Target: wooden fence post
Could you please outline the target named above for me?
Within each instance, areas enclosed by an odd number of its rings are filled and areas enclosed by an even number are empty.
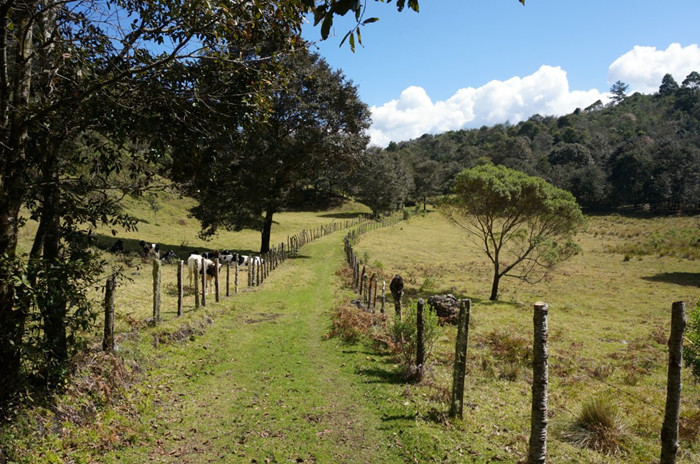
[[[237,259],[236,261],[234,271],[234,294],[238,294],[239,280],[239,264]]]
[[[177,316],[181,317],[183,312],[184,298],[183,270],[184,262],[181,260],[178,261],[177,276],[178,297],[177,308]]]
[[[206,307],[207,282],[206,281],[206,264],[204,260],[202,260],[201,286],[201,303],[202,307]]]
[[[386,291],[386,283],[384,280],[382,283],[381,308],[381,314],[384,314],[385,312],[386,294],[385,289]]]
[[[194,287],[195,309],[198,309],[200,306],[199,282],[199,275],[198,273],[199,265],[204,263],[202,259],[199,264],[195,263],[195,268]]]
[[[679,447],[678,436],[679,432],[678,428],[682,383],[681,375],[682,371],[682,353],[683,335],[686,325],[685,302],[680,301],[672,303],[672,311],[671,334],[668,342],[669,350],[669,356],[667,380],[667,392],[664,421],[661,432],[661,449],[660,464],[671,464],[676,462],[676,457]]]
[[[153,320],[156,325],[161,322],[160,312],[161,298],[161,261],[156,258],[153,261]]]
[[[455,358],[453,372],[453,380],[450,411],[449,416],[463,418],[463,404],[465,383],[467,352],[469,323],[470,315],[471,301],[468,299],[460,300],[460,309],[458,317],[458,331],[456,339],[455,352]]]
[[[537,302],[534,306],[533,324],[534,328],[533,353],[533,373],[532,394],[531,431],[529,443],[528,464],[546,463],[547,428],[548,420],[547,416],[548,400],[547,396],[548,380],[548,350],[547,346],[548,326],[548,305],[543,302]]]
[[[114,350],[114,293],[116,285],[116,276],[111,276],[107,278],[105,289],[104,309],[105,311],[104,333],[102,346],[104,351],[111,352]]]
[[[417,302],[417,311],[416,318],[417,330],[416,353],[416,381],[420,382],[422,380],[425,367],[425,360],[426,356],[425,351],[424,328],[424,320],[423,316],[424,308],[424,300],[420,297]]]
[[[220,293],[219,288],[220,290],[219,281],[219,258],[215,258],[214,261],[214,265],[215,295],[215,302],[219,302],[220,300]]]
[[[230,295],[230,261],[226,261],[226,296],[229,297]]]

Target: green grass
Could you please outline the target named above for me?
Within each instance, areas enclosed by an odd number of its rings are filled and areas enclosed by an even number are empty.
[[[466,403],[473,405],[463,423],[457,425],[466,435],[480,437],[471,442],[471,452],[516,462],[526,453],[529,430],[529,402],[531,374],[527,359],[518,361],[502,355],[504,346],[527,352],[520,339],[532,340],[532,304],[540,299],[549,303],[550,395],[550,438],[548,451],[552,462],[608,462],[601,454],[575,446],[564,437],[581,406],[590,396],[609,395],[617,401],[630,433],[624,442],[627,447],[613,462],[649,462],[658,458],[665,394],[667,351],[665,345],[670,329],[670,310],[672,301],[685,300],[691,308],[700,296],[700,268],[697,261],[678,257],[671,254],[646,256],[629,260],[621,253],[612,251],[634,237],[645,235],[650,221],[611,217],[593,217],[588,231],[577,237],[584,252],[564,263],[545,281],[532,286],[510,278],[502,280],[500,301],[488,302],[492,268],[487,259],[467,237],[435,212],[422,216],[416,216],[399,226],[374,232],[362,237],[355,249],[359,256],[367,255],[382,264],[380,271],[387,280],[397,273],[405,277],[407,297],[412,299],[447,292],[472,300]],[[433,381],[443,388],[449,388],[454,346],[454,328],[447,328],[442,342],[442,362],[433,366]],[[661,234],[698,224],[698,218],[659,218],[652,229]],[[683,409],[693,412],[700,398],[700,389],[685,371]],[[700,462],[700,450],[695,440],[682,441],[682,462]],[[445,402],[430,405],[445,412]]]
[[[147,263],[133,258],[117,292],[119,356],[123,364],[89,351],[69,392],[50,403],[51,409],[27,407],[15,423],[0,433],[0,449],[12,450],[24,462],[348,462],[520,462],[526,457],[529,432],[531,375],[528,355],[532,329],[532,303],[542,299],[550,304],[550,429],[548,451],[550,462],[650,462],[658,460],[665,393],[666,342],[672,301],[696,301],[700,293],[698,261],[669,256],[647,255],[625,260],[625,253],[611,251],[652,226],[646,221],[615,217],[593,217],[588,231],[578,237],[584,252],[563,265],[546,281],[533,286],[505,278],[499,302],[488,302],[491,270],[485,258],[464,235],[434,212],[362,236],[355,248],[387,282],[397,272],[405,278],[407,299],[447,292],[472,299],[464,420],[448,422],[455,328],[442,327],[424,382],[410,385],[402,379],[399,359],[369,343],[346,344],[339,338],[327,338],[334,309],[352,299],[342,255],[342,231],[305,246],[300,257],[288,261],[261,286],[195,311],[190,296],[182,319],[175,316],[174,266],[164,267],[163,325],[153,329],[145,322],[151,316],[150,271]],[[148,221],[137,233],[120,236],[194,248],[256,249],[257,232],[223,233],[211,242],[198,241],[196,224],[179,208],[167,214],[165,204],[158,212],[158,227],[146,202],[131,208]],[[567,437],[582,406],[598,395],[614,398],[626,429],[623,451],[614,457],[581,447]],[[700,387],[685,374],[681,416],[686,418],[679,462],[700,462],[696,425]],[[354,214],[356,204],[341,210],[312,213],[284,213],[273,230],[273,243],[292,233]],[[652,223],[655,231],[691,228],[686,218],[664,218]]]

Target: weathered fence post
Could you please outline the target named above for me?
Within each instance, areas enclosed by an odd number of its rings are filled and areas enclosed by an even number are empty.
[[[161,298],[161,261],[157,258],[153,260],[153,320],[156,325],[161,322],[160,312]]]
[[[105,311],[104,333],[102,346],[104,351],[111,352],[114,350],[114,293],[116,285],[116,276],[111,276],[107,278],[105,289],[104,309]]]
[[[215,291],[215,302],[219,302],[220,300],[220,295],[219,276],[220,278],[219,271],[219,258],[215,258],[214,261],[214,269]]]
[[[466,370],[468,336],[471,302],[469,299],[460,300],[460,309],[458,317],[458,331],[456,339],[455,352],[455,358],[453,372],[453,380],[451,402],[449,416],[463,418],[463,413],[464,393]]]
[[[683,336],[686,324],[685,302],[680,301],[672,303],[672,313],[671,332],[668,343],[669,349],[669,356],[667,382],[667,392],[664,421],[661,432],[661,449],[660,464],[671,464],[676,462],[676,457],[679,446],[678,438],[679,432],[678,426],[682,384],[681,374],[682,370],[682,352]]]
[[[234,271],[234,294],[238,294],[239,280],[239,266],[238,259],[236,259],[236,261]]]
[[[385,291],[386,289],[386,283],[384,280],[382,283],[382,287],[381,306],[381,314],[384,314],[385,312],[386,295]]]
[[[204,260],[202,260],[201,283],[201,303],[202,307],[206,307],[207,282],[206,281],[206,264]]]
[[[528,464],[546,463],[547,428],[548,420],[547,416],[548,400],[548,350],[547,346],[548,328],[548,305],[542,301],[534,304],[533,326],[534,324],[532,402],[531,419],[531,431],[529,443]]]
[[[403,278],[399,275],[395,275],[395,276],[390,283],[390,290],[394,299],[395,308],[397,320],[401,320],[401,300],[403,293],[404,283]]]
[[[249,258],[248,267],[248,287],[254,286],[253,285],[253,268],[252,263]]]
[[[423,316],[424,308],[424,300],[420,297],[417,302],[417,311],[416,318],[417,330],[416,353],[416,381],[420,382],[422,379],[425,366],[425,360],[426,356],[425,352],[424,329],[424,320]]]
[[[183,266],[184,264],[182,260],[178,260],[177,277],[178,298],[177,305],[177,316],[181,317],[183,312],[184,298],[183,270]]]
[[[198,309],[200,306],[199,282],[199,277],[198,273],[199,265],[204,263],[202,262],[199,263],[195,263],[195,268],[194,287],[195,309]]]
[[[226,296],[229,297],[230,295],[230,261],[226,261]]]

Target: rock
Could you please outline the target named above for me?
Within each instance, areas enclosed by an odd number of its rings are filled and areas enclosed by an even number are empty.
[[[459,312],[459,301],[451,294],[444,295],[434,295],[428,298],[428,304],[430,309],[436,313],[439,318],[448,318],[447,322],[452,323],[456,323],[456,319]]]

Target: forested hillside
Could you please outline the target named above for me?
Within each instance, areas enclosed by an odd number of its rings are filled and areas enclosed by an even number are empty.
[[[449,191],[455,174],[487,159],[544,178],[558,187],[571,191],[586,210],[642,209],[662,212],[681,211],[696,211],[700,206],[700,74],[692,72],[679,85],[671,75],[665,76],[655,95],[625,94],[627,86],[619,81],[612,89],[613,101],[606,105],[599,101],[561,117],[535,115],[515,125],[507,123],[470,130],[453,131],[438,135],[425,135],[412,141],[389,144],[384,155],[404,160],[414,179],[414,197],[417,202]]]

